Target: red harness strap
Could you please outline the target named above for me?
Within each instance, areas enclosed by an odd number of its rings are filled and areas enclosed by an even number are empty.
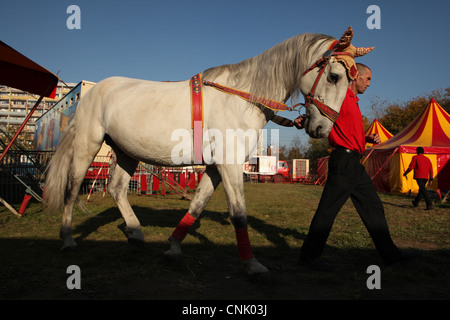
[[[279,111],[285,111],[287,110],[292,111],[294,107],[290,107],[283,103],[270,99],[256,96],[250,93],[235,89],[228,87],[212,82],[208,81],[204,81],[204,85],[210,86],[216,89],[225,93],[236,95],[247,101],[254,103],[258,103],[262,105],[267,108]]]
[[[190,82],[191,94],[191,102],[192,124],[193,133],[194,159],[194,164],[202,164],[203,162],[202,152],[203,132],[203,110],[202,87],[201,74],[199,73],[191,78]]]

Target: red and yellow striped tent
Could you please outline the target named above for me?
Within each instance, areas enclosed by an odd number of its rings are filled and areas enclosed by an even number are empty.
[[[370,134],[377,133],[378,133],[382,143],[388,140],[394,136],[376,119],[375,119],[371,125],[368,128],[365,133],[366,136]],[[370,143],[366,143],[366,149],[371,147],[375,144]]]
[[[382,143],[390,139],[393,135],[376,119],[375,119],[365,132],[365,136],[370,135],[368,134],[378,133],[380,137]],[[317,159],[317,170],[318,178],[315,184],[324,185],[327,179],[328,168],[328,164],[329,156],[321,158]],[[375,144],[370,143],[366,143],[365,147],[366,149],[371,147]]]
[[[372,178],[376,189],[383,192],[402,193],[418,193],[418,187],[412,172],[408,174],[406,179],[403,174],[409,165],[412,158],[416,153],[416,148],[420,146],[424,148],[425,154],[431,161],[433,165],[434,175],[434,180],[432,184],[432,190],[450,190],[450,115],[432,98],[423,112],[417,116],[415,120],[395,136],[386,141],[366,150],[367,159],[365,164],[368,172]]]

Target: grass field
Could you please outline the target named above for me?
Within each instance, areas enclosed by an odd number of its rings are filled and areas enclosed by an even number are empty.
[[[129,196],[130,202],[141,222],[147,243],[140,249],[129,245],[124,234],[124,223],[114,202],[110,197],[95,196],[94,201],[87,203],[88,214],[77,207],[74,214],[74,236],[79,248],[72,252],[60,252],[62,243],[58,237],[61,215],[45,213],[39,203],[31,203],[23,217],[19,219],[0,205],[0,299],[262,299],[266,300],[319,299],[450,299],[450,293],[450,206],[437,204],[433,211],[424,211],[425,204],[421,203],[419,208],[412,208],[410,196],[381,195],[392,237],[401,250],[420,249],[421,257],[395,269],[385,269],[351,201],[346,202],[337,218],[327,243],[323,258],[334,265],[336,270],[332,273],[314,272],[297,265],[299,249],[306,235],[323,189],[317,186],[283,184],[247,184],[245,186],[248,211],[249,233],[255,255],[271,272],[271,281],[267,283],[254,282],[247,277],[239,261],[233,227],[229,220],[224,192],[221,186],[216,190],[200,220],[196,222],[183,243],[184,260],[179,263],[167,261],[162,254],[168,247],[167,239],[189,207],[189,202],[177,196]],[[381,269],[381,289],[368,290],[366,283],[369,275],[366,268],[371,265],[379,265]],[[69,290],[66,285],[69,275],[66,268],[71,265],[78,265],[81,271],[81,290]]]

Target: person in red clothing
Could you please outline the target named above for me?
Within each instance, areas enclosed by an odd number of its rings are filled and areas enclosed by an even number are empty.
[[[300,264],[313,269],[323,271],[330,271],[334,269],[332,265],[320,259],[335,218],[346,201],[350,198],[358,212],[376,247],[386,266],[390,266],[401,261],[407,260],[418,254],[403,254],[392,241],[385,217],[383,205],[374,187],[371,179],[360,161],[367,142],[376,143],[381,142],[377,133],[369,136],[365,136],[361,113],[358,104],[357,94],[362,94],[370,85],[372,75],[370,68],[360,63],[356,64],[358,74],[350,85],[340,110],[338,119],[334,124],[328,138],[328,142],[333,148],[328,164],[328,177],[316,212],[312,220],[308,234],[301,248],[300,259]],[[295,126],[299,129],[303,128],[304,115],[294,120]]]
[[[407,175],[410,171],[414,170],[414,177],[419,187],[419,191],[416,197],[412,202],[414,207],[417,207],[419,203],[422,196],[424,197],[426,204],[426,210],[430,210],[433,209],[433,206],[426,189],[427,182],[432,182],[433,178],[433,169],[431,161],[424,155],[424,151],[423,147],[417,147],[416,150],[417,155],[414,156],[408,168],[403,175],[403,176],[407,177]]]

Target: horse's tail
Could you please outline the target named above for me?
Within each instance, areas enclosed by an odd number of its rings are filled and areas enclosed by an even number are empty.
[[[75,132],[75,117],[65,129],[55,153],[49,163],[45,181],[45,193],[44,197],[46,206],[48,210],[53,211],[61,210],[63,207],[67,198],[72,182],[73,173],[72,172],[73,164]]]

